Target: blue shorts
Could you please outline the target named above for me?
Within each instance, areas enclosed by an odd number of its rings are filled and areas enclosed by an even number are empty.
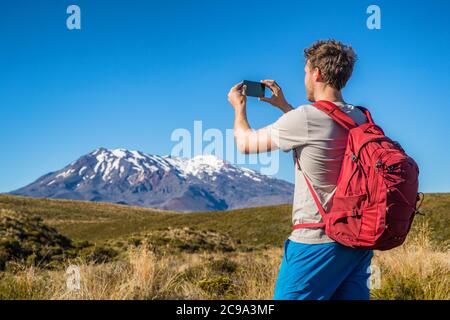
[[[348,248],[335,242],[320,244],[305,244],[292,241],[288,239],[284,244],[284,253],[275,287],[274,299],[279,300],[321,300],[325,299],[348,300],[369,300],[370,296],[369,281],[371,259],[374,251]]]

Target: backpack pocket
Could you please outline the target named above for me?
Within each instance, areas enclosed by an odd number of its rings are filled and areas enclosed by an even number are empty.
[[[367,198],[367,194],[358,194],[360,195],[344,196],[340,197],[338,196],[334,196],[332,202],[332,211],[340,212],[341,215],[343,213],[342,212],[355,210],[360,211],[364,204],[364,202]]]
[[[417,166],[413,160],[403,154],[399,154],[398,152],[391,152],[385,157],[381,158],[377,163],[377,167],[381,169],[382,174],[388,190],[394,187],[403,183],[414,184],[417,180],[417,173],[416,175]]]
[[[354,241],[358,238],[361,231],[361,222],[362,216],[359,212],[355,210],[349,211],[334,212],[332,217],[330,217],[329,231],[333,238],[338,238],[342,240]]]
[[[357,240],[359,236],[361,229],[361,215],[355,215],[350,212],[342,212],[340,217],[333,220],[332,224],[329,225],[328,231],[328,235],[333,239],[345,245],[352,246]]]

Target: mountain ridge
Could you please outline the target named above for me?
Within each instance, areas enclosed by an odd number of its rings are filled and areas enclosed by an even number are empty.
[[[251,169],[235,166],[212,155],[202,155],[189,159],[177,157],[153,155],[134,150],[98,148],[74,161],[60,170],[45,174],[30,184],[14,191],[9,194],[45,198],[108,202],[184,212],[234,209],[258,206],[292,203],[293,185],[288,182],[263,175]]]

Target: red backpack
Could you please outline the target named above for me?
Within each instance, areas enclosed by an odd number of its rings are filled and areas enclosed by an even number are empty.
[[[305,179],[324,222],[317,223],[294,224],[293,229],[316,227],[323,227],[330,238],[343,245],[356,248],[368,249],[387,250],[400,245],[404,242],[409,231],[414,217],[417,212],[416,205],[419,199],[418,188],[418,180],[419,170],[415,161],[407,155],[399,144],[385,136],[383,130],[373,122],[370,112],[362,107],[358,107],[367,117],[368,123],[358,125],[338,107],[329,101],[318,101],[312,105],[324,112],[342,126],[349,131],[346,149],[335,193],[328,206],[328,212],[323,208],[309,180],[305,174]],[[300,169],[298,155],[294,152],[297,165]]]

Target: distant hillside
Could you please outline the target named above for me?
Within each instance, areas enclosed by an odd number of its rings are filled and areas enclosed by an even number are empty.
[[[211,230],[226,233],[234,239],[246,246],[269,245],[280,246],[289,234],[291,225],[291,205],[285,205],[243,209],[221,212],[208,212],[192,213],[188,215],[174,212],[103,203],[61,200],[39,199],[6,195],[0,195],[0,208],[14,210],[27,214],[34,214],[43,218],[44,222],[55,228],[64,235],[75,240],[101,241],[120,237],[124,237],[137,233],[163,229],[169,227],[177,228],[190,227],[199,230]],[[416,221],[428,221],[433,231],[432,238],[438,242],[450,241],[450,193],[444,194],[426,194],[421,210],[426,216],[416,216]]]
[[[0,195],[0,208],[10,209],[42,217],[45,222],[70,238],[76,240],[101,241],[129,235],[146,231],[157,230],[169,227],[191,227],[202,230],[216,230],[228,233],[231,237],[242,240],[249,245],[257,245],[261,244],[280,245],[290,231],[291,205],[262,207],[228,211],[219,211],[192,213],[188,215],[181,213],[128,206],[103,203],[63,200],[43,199],[5,195]]]

